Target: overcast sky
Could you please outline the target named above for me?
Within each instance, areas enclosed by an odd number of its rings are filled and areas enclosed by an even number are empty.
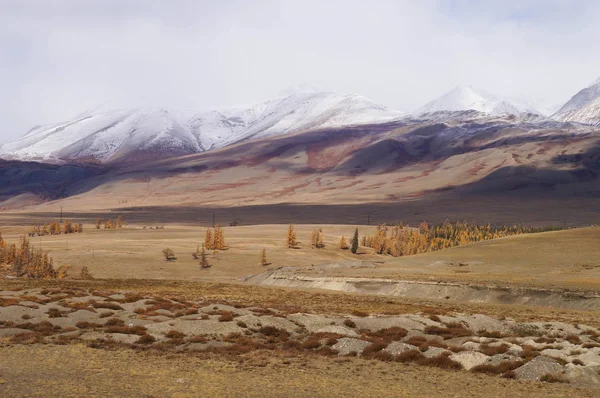
[[[411,111],[458,85],[467,84],[501,95],[524,98],[546,105],[566,102],[573,94],[600,76],[600,0],[469,1],[451,0],[290,1],[234,0],[205,1],[101,0],[0,0],[0,143],[16,139],[34,125],[62,121],[109,101],[120,106],[157,105],[183,110],[251,103],[267,99],[296,84],[309,84],[340,93],[358,93],[396,110]]]

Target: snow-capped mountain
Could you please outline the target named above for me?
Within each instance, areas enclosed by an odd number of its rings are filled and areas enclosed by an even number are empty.
[[[508,115],[510,114],[517,115],[524,113],[540,114],[537,110],[530,105],[521,101],[504,99],[497,96],[469,86],[458,86],[440,97],[428,103],[418,110],[415,114],[423,114],[446,111],[460,111],[473,110],[493,115]]]
[[[598,79],[585,88],[580,91],[576,94],[552,116],[553,119],[564,122],[575,122],[600,126],[600,77]]]
[[[398,119],[402,115],[358,95],[342,95],[324,92],[296,92],[252,106],[218,110],[214,109],[195,112],[178,112],[160,108],[124,110],[105,110],[101,108],[81,114],[72,121],[51,125],[34,127],[20,139],[0,147],[0,156],[22,159],[41,159],[94,160],[104,162],[162,156],[171,156],[194,153],[221,147],[249,139],[310,129],[345,126],[388,121]]]

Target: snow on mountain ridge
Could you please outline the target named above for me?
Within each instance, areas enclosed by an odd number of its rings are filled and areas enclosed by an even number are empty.
[[[518,114],[526,112],[540,114],[533,107],[520,101],[512,101],[503,99],[495,95],[479,89],[476,89],[471,86],[458,86],[440,97],[426,104],[415,113],[420,114],[431,113],[441,111],[456,111],[473,110],[490,114],[495,115]]]
[[[212,109],[196,112],[177,112],[162,108],[141,108],[125,110],[107,110],[104,106],[83,113],[71,121],[34,128],[18,140],[0,147],[0,155],[25,159],[29,158],[83,160],[95,159],[104,162],[128,157],[153,156],[156,152],[166,156],[200,152],[206,150],[218,148],[244,140],[315,128],[332,127],[387,121],[399,118],[402,114],[392,111],[363,97],[355,95],[342,95],[324,92],[297,92],[290,95],[263,102],[252,106],[226,109]]]
[[[593,125],[600,125],[600,77],[595,83],[581,90],[577,93],[552,116],[553,119],[564,122],[575,122]]]

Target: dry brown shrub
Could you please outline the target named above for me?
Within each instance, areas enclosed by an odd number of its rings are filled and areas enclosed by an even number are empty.
[[[123,303],[130,303],[139,301],[143,299],[145,297],[138,293],[124,293],[124,298],[119,300],[114,300]]]
[[[187,336],[183,333],[179,331],[175,330],[170,330],[165,336],[170,339],[182,339],[186,337]]]
[[[502,344],[498,346],[492,346],[485,344],[481,344],[480,347],[479,351],[484,354],[490,356],[492,356],[498,354],[502,354],[508,351],[510,347],[506,344]]]
[[[581,342],[581,341],[580,337],[574,334],[571,334],[567,336],[566,335],[565,340],[572,344],[580,344]]]
[[[478,336],[490,338],[501,338],[506,337],[504,334],[498,331],[489,331],[484,329],[477,332],[477,334]]]
[[[208,340],[206,336],[201,335],[197,335],[188,339],[188,342],[193,343],[204,343],[208,342]]]
[[[438,315],[437,315],[434,314],[429,316],[429,319],[436,322],[441,322],[441,320]]]
[[[462,324],[458,323],[449,323],[445,325],[446,327],[431,326],[427,326],[424,331],[425,333],[434,335],[438,335],[446,339],[457,337],[462,337],[471,336],[472,332],[465,328]]]
[[[302,347],[305,349],[315,349],[321,346],[320,339],[314,336],[310,336],[302,343]]]
[[[175,313],[175,317],[179,317],[184,316],[194,315],[198,313],[198,310],[195,308],[189,308],[182,310],[178,311]]]
[[[338,351],[331,348],[332,347],[325,346],[316,350],[315,352],[320,355],[327,356],[334,356],[338,354]]]
[[[88,303],[78,302],[63,302],[65,303],[60,303],[58,304],[64,307],[69,308],[75,311],[80,310],[84,310],[92,312],[97,312],[96,310],[88,305]]]
[[[399,327],[392,327],[390,328],[382,329],[378,331],[364,331],[367,336],[387,341],[398,341],[404,338],[409,333],[406,329]]]
[[[471,371],[476,373],[497,374],[504,374],[508,372],[517,369],[525,363],[522,361],[503,361],[496,365],[486,364],[479,365],[472,368],[471,367]]]
[[[343,323],[344,325],[350,328],[356,328],[356,323],[353,321],[349,319],[345,319]]]
[[[147,344],[151,344],[155,342],[156,340],[154,337],[148,334],[142,334],[138,340],[135,342],[138,344],[142,344],[146,345]]]
[[[373,354],[384,349],[388,346],[388,342],[382,341],[376,341],[365,347],[362,352],[362,355],[367,358],[371,357]]]
[[[114,312],[110,311],[103,311],[105,312],[101,312],[99,315],[100,318],[105,318],[110,317],[114,315]]]
[[[135,325],[137,326],[109,326],[104,330],[108,333],[113,333],[132,334],[136,334],[141,336],[145,334],[146,334],[147,329],[144,327],[140,325]]]
[[[125,321],[119,318],[111,318],[104,323],[104,326],[123,326]]]
[[[289,332],[283,329],[278,328],[271,326],[264,326],[258,329],[258,333],[262,334],[266,336],[270,336],[278,338],[282,340],[287,340],[290,336]]]
[[[49,336],[62,330],[61,326],[55,326],[51,323],[47,321],[43,321],[38,323],[25,322],[27,323],[18,324],[14,326],[16,328],[25,329],[37,332],[44,336]]]
[[[233,321],[234,316],[232,312],[228,311],[223,311],[218,319],[219,322],[228,322]]]
[[[351,314],[358,317],[367,317],[370,315],[367,313],[362,311],[356,310],[354,312],[353,310]]]
[[[395,356],[395,361],[400,362],[406,363],[411,362],[415,362],[424,358],[423,354],[419,350],[413,349],[414,350],[405,351]]]
[[[574,359],[572,362],[572,364],[582,366],[586,365],[579,359]]]
[[[414,335],[416,336],[411,336],[407,341],[407,343],[418,347],[419,346],[420,346],[428,341],[424,336],[420,336]]]
[[[47,313],[50,319],[51,318],[55,318],[62,317],[63,315],[61,311],[57,308],[55,307],[53,307],[48,309]]]
[[[12,298],[0,298],[0,307],[6,307],[10,306],[19,305],[19,300]]]
[[[549,373],[540,377],[540,381],[550,383],[569,383],[569,381],[566,377],[561,374],[555,373]]]
[[[522,345],[523,351],[518,355],[522,358],[529,360],[533,359],[535,357],[540,355],[539,351],[534,347],[529,345]]]
[[[120,310],[125,310],[121,306],[115,303],[109,302],[97,302],[92,300],[90,303],[91,304],[93,308],[100,309],[108,309],[117,311]]]
[[[509,370],[501,375],[501,377],[508,379],[514,379],[516,378],[516,374],[513,370]]]
[[[442,354],[436,357],[430,358],[426,358],[424,357],[416,361],[420,365],[436,367],[444,369],[453,370],[460,370],[464,367],[459,363],[452,360],[447,356]]]
[[[76,323],[76,327],[80,329],[98,328],[102,326],[101,324],[89,322],[87,321],[81,321]]]
[[[25,332],[14,335],[10,338],[11,343],[20,344],[38,344],[43,343],[44,339],[42,334],[37,332]]]

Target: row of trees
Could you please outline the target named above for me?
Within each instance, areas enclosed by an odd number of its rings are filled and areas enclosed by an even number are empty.
[[[105,229],[120,229],[122,228],[127,224],[123,221],[121,216],[118,216],[116,220],[111,219],[107,219],[106,221],[102,219],[97,219],[96,225],[96,229],[102,229],[102,225]]]
[[[39,279],[59,278],[60,279],[65,278],[70,267],[66,266],[61,266],[54,269],[53,259],[45,251],[33,247],[26,235],[20,238],[18,247],[15,243],[9,245],[4,240],[0,233],[0,264],[5,264],[10,266],[15,276]]]
[[[324,248],[325,246],[323,238],[323,229],[318,229],[312,231],[310,239],[311,247],[316,248]],[[299,245],[296,238],[296,234],[294,226],[291,223],[288,228],[287,235],[287,244],[288,248],[295,248]],[[354,235],[352,239],[350,248],[353,254],[357,253],[359,244],[358,229],[356,229]],[[339,248],[344,250],[348,250],[348,245],[344,236],[342,236],[339,243]]]
[[[395,226],[379,225],[375,235],[362,237],[362,246],[373,248],[378,254],[388,254],[396,257],[419,254],[427,252],[440,250],[469,243],[528,233],[532,233],[562,229],[561,227],[536,228],[519,226],[507,226],[493,227],[489,224],[485,225],[470,224],[466,222],[458,222],[452,223],[448,221],[430,228],[427,222],[423,220],[418,229],[401,224]]]
[[[83,232],[83,226],[81,223],[75,224],[70,220],[66,220],[62,223],[58,222],[51,222],[46,224],[33,226],[31,231],[27,234],[30,237],[38,236],[55,235],[75,233],[79,233]]]

